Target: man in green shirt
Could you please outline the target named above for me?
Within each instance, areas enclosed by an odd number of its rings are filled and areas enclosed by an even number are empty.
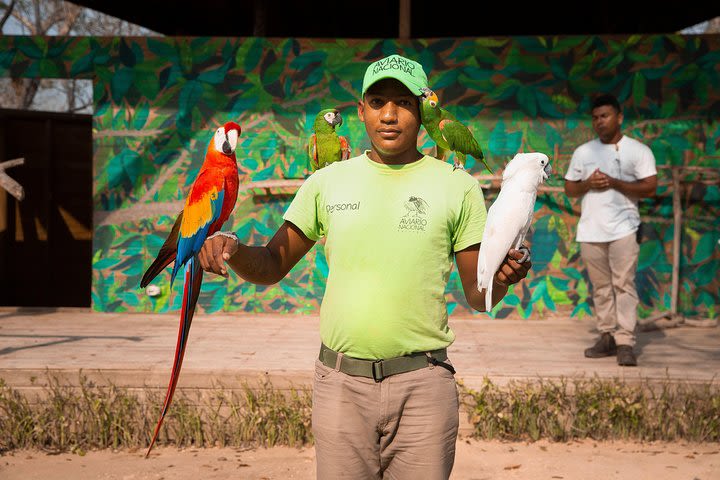
[[[312,174],[303,184],[284,216],[285,221],[266,246],[247,246],[223,235],[207,240],[198,258],[204,270],[227,276],[226,263],[245,280],[265,285],[279,282],[321,237],[326,237],[325,251],[330,271],[320,313],[321,349],[315,372],[312,424],[316,447],[318,478],[399,479],[447,479],[452,469],[458,425],[458,398],[454,370],[445,350],[453,341],[444,294],[454,257],[468,304],[477,311],[486,311],[485,292],[477,289],[477,257],[487,214],[478,182],[468,173],[418,151],[417,138],[420,126],[419,97],[428,80],[420,64],[395,54],[370,64],[366,72],[357,112],[371,141],[371,149],[356,157],[330,165]],[[512,249],[495,277],[493,305],[504,297],[509,285],[526,277],[531,263],[517,263],[522,254]]]

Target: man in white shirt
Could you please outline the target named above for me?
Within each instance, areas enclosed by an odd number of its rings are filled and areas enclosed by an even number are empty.
[[[657,175],[654,156],[649,147],[621,133],[623,115],[618,101],[613,95],[597,96],[592,105],[592,127],[599,137],[581,145],[574,151],[565,179],[565,193],[571,197],[581,197],[581,214],[575,239],[581,244],[581,255],[586,265],[592,286],[597,326],[601,336],[594,346],[585,350],[585,357],[598,358],[616,355],[618,365],[635,366],[637,362],[634,352],[638,299],[635,280],[639,250],[636,235],[640,222],[637,199],[656,195]]]

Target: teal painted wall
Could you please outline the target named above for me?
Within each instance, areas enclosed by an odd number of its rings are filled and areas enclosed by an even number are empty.
[[[444,105],[473,129],[492,167],[499,168],[519,151],[542,151],[549,155],[558,174],[548,185],[559,187],[574,147],[594,137],[588,114],[590,96],[599,90],[616,94],[624,105],[625,133],[651,146],[659,165],[720,166],[720,36],[653,35],[649,36],[583,36],[413,40],[402,43],[390,40],[334,40],[241,38],[118,38],[0,37],[0,72],[1,76],[94,79],[94,240],[92,304],[95,311],[173,311],[179,309],[181,281],[169,290],[169,274],[156,281],[164,293],[151,299],[137,285],[166,236],[201,163],[213,129],[231,119],[244,127],[237,154],[242,182],[304,178],[307,174],[305,147],[314,114],[330,105],[340,108],[346,121],[339,132],[349,138],[355,155],[369,146],[362,124],[357,120],[355,106],[366,64],[394,51],[421,61]],[[532,243],[534,267],[528,279],[515,286],[490,316],[536,318],[554,312],[580,317],[590,312],[587,276],[573,238],[580,206],[558,192],[539,195]],[[680,307],[682,313],[717,317],[720,303],[719,187],[694,182],[683,190],[683,214]],[[205,279],[199,305],[206,312],[224,311],[313,313],[318,310],[328,272],[321,243],[280,284],[268,287],[251,285],[235,277]],[[640,202],[649,233],[641,248],[638,279],[642,316],[669,309],[673,227],[669,169],[661,169],[659,197]],[[263,244],[278,226],[293,190],[281,195],[242,193],[228,226],[246,242]],[[457,274],[453,274],[446,293],[451,314],[469,313]],[[430,153],[433,145],[421,130],[420,148]],[[470,173],[481,174],[480,168],[470,161]],[[486,189],[488,206],[497,191]]]

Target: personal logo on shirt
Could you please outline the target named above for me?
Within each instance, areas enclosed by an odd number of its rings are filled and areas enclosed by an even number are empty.
[[[418,196],[411,196],[404,203],[405,214],[401,217],[398,228],[399,231],[425,231],[427,224],[426,216],[430,207],[427,202]]]
[[[331,204],[326,205],[326,211],[329,215],[334,212],[340,212],[355,211],[360,209],[360,201],[356,202],[352,202]]]

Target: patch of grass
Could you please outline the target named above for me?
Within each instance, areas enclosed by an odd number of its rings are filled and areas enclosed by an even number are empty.
[[[533,440],[545,438],[557,441],[585,438],[600,440],[625,439],[648,441],[672,441],[679,440],[703,442],[720,442],[720,387],[712,382],[699,385],[667,381],[649,383],[646,379],[634,384],[617,379],[588,378],[590,379],[517,381],[501,387],[486,379],[478,392],[460,385],[463,401],[470,413],[470,421],[474,428],[474,437],[482,439]]]
[[[714,442],[720,442],[720,387],[713,382],[697,385],[667,381],[628,383],[618,380],[590,379],[517,381],[501,387],[486,379],[477,392],[459,383],[464,406],[474,427],[474,436],[481,439],[536,440],[543,438],[558,441],[585,438],[604,440],[612,439]],[[0,379],[0,452],[13,449],[32,448],[55,452],[74,452],[82,454],[87,450],[109,448],[147,448],[158,417],[165,393],[150,389],[138,391],[109,385],[99,387],[80,375],[79,387],[64,385],[49,373],[47,387],[37,401],[31,401]],[[179,446],[299,446],[311,444],[311,392],[309,388],[278,390],[268,383],[244,384],[238,389],[215,388],[209,391],[193,390],[192,396],[179,390],[164,422],[158,443]]]
[[[38,401],[33,403],[0,379],[0,451],[25,448],[35,448],[56,452],[83,452],[89,449],[116,448],[144,448],[148,446],[157,421],[164,396],[150,390],[135,393],[127,389],[114,386],[97,386],[80,376],[79,388],[62,385],[57,378],[48,375],[48,385]],[[204,396],[198,390],[194,399],[178,391],[161,429],[158,444],[201,447],[235,445],[271,446],[276,445],[300,446],[311,443],[310,421],[311,415],[311,392],[307,389],[294,389],[284,392],[265,383],[254,386],[245,383],[236,391],[219,388]]]

